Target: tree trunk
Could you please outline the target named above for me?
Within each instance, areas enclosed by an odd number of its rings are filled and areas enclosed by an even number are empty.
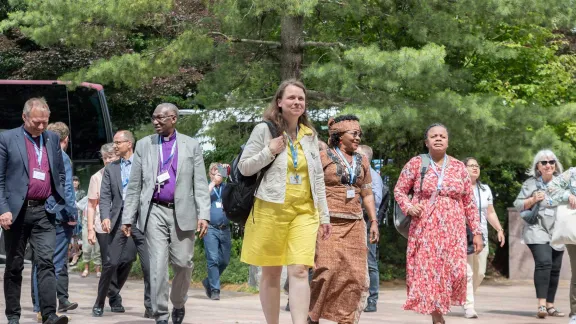
[[[303,16],[283,16],[281,23],[281,76],[282,80],[293,78],[300,79],[303,60],[303,45],[302,47],[303,40],[304,18]]]

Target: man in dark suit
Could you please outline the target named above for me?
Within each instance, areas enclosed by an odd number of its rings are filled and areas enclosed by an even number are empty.
[[[68,324],[68,317],[56,315],[56,284],[53,257],[56,243],[55,214],[63,209],[65,205],[64,197],[65,169],[58,135],[46,130],[50,114],[49,108],[44,98],[32,98],[25,103],[23,111],[24,126],[0,133],[0,225],[5,231],[3,236],[7,253],[7,259],[4,277],[4,291],[6,306],[5,313],[9,324],[18,324],[21,313],[20,303],[23,263],[26,245],[28,241],[34,252],[34,263],[37,267],[37,274],[40,294],[39,299],[43,323],[48,324]]]
[[[135,143],[134,136],[128,131],[118,131],[114,137],[114,147],[117,155],[120,159],[107,165],[104,171],[100,193],[100,214],[102,222],[102,229],[108,233],[108,255],[103,256],[103,272],[99,282],[97,298],[93,308],[93,317],[102,317],[104,302],[113,276],[117,274],[118,286],[120,290],[126,280],[135,257],[135,250],[137,249],[144,276],[145,289],[144,300],[145,309],[144,318],[152,318],[152,309],[150,297],[150,267],[144,234],[139,231],[134,231],[130,239],[121,233],[122,221],[121,217],[133,159],[133,147]],[[120,295],[109,300],[112,312],[125,312]]]

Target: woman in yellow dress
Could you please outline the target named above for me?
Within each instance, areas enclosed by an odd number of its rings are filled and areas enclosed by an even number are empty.
[[[281,281],[282,266],[288,266],[290,308],[293,324],[307,324],[310,290],[308,280],[308,269],[314,265],[315,247],[320,224],[320,235],[324,240],[330,236],[331,228],[325,193],[324,175],[320,159],[317,134],[308,119],[306,109],[306,89],[301,82],[294,80],[287,80],[280,85],[273,100],[262,117],[275,125],[280,135],[274,139],[266,123],[259,123],[252,132],[238,164],[239,171],[245,176],[255,175],[271,162],[271,167],[266,171],[261,184],[256,193],[256,199],[253,212],[246,223],[241,257],[241,261],[253,265],[263,267],[260,285],[260,299],[267,324],[279,324]]]

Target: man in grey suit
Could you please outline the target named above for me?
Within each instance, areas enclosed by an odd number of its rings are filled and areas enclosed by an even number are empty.
[[[100,201],[99,205],[102,229],[107,233],[107,255],[103,255],[103,272],[98,284],[98,294],[92,312],[94,317],[102,317],[104,303],[112,281],[115,275],[117,280],[117,286],[121,289],[127,279],[136,255],[135,253],[137,249],[144,276],[145,289],[144,298],[145,311],[144,318],[151,318],[152,314],[149,281],[150,276],[148,254],[144,234],[136,228],[133,231],[131,240],[121,233],[121,216],[133,160],[133,146],[135,142],[134,137],[130,131],[122,130],[115,134],[113,143],[116,154],[120,159],[111,163],[105,167],[100,194]],[[108,298],[112,312],[119,313],[125,312],[120,294]]]
[[[153,114],[152,121],[157,135],[150,135],[137,142],[127,191],[122,219],[124,234],[129,237],[133,231],[131,227],[139,211],[139,216],[135,225],[138,229],[144,232],[148,246],[150,261],[150,284],[154,316],[157,324],[167,324],[170,316],[168,309],[169,284],[168,279],[168,264],[170,260],[174,274],[170,299],[173,305],[172,320],[174,324],[181,324],[185,314],[185,304],[192,274],[195,230],[201,239],[206,233],[210,216],[210,201],[205,169],[201,147],[197,141],[183,134],[177,133],[175,127],[178,117],[178,108],[169,102],[158,105]]]

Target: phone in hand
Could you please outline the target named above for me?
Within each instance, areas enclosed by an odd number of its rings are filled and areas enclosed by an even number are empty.
[[[227,178],[228,176],[228,169],[226,168],[222,165],[218,165],[218,172],[223,178]]]

